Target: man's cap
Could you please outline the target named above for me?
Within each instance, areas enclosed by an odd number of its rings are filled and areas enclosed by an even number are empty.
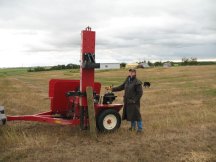
[[[129,72],[136,72],[136,70],[134,69],[129,69]]]

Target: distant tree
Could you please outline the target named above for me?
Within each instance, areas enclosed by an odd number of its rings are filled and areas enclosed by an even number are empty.
[[[67,66],[66,64],[66,69],[79,69],[80,67],[80,65],[74,64],[68,64]]]
[[[192,57],[190,59],[190,65],[197,65],[198,64],[197,59],[198,58]]]
[[[170,61],[172,67],[173,66],[174,66],[175,63],[172,61]]]
[[[66,66],[64,65],[56,65],[58,66],[53,66],[49,69],[54,70],[59,70],[66,69]]]
[[[153,66],[154,64],[151,62],[149,61],[147,62],[149,66]]]
[[[28,68],[27,71],[28,72],[33,72],[33,69],[32,68]]]
[[[124,62],[120,64],[120,68],[125,68],[126,66],[126,62],[125,64]]]
[[[180,64],[184,65],[188,65],[189,59],[185,57],[183,58],[182,59],[182,63]]]
[[[41,67],[36,67],[27,69],[28,72],[32,72],[43,71],[58,70],[69,69],[79,69],[80,67],[80,65],[73,64],[70,64],[66,65],[59,65],[53,66],[49,68]]]
[[[35,67],[33,70],[34,72],[45,71],[47,70],[43,67]]]
[[[156,62],[155,61],[154,66],[162,66],[163,64],[161,61],[160,62]]]
[[[189,58],[184,57],[183,59],[182,57],[182,61],[181,65],[198,65],[197,58],[193,57]]]

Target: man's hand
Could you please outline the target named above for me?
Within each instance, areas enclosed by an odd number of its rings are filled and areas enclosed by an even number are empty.
[[[112,87],[114,86],[109,86],[104,88],[108,91],[112,91]]]

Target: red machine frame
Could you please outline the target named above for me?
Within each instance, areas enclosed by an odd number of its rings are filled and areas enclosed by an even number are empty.
[[[91,30],[90,26],[81,32],[81,37],[82,41],[81,46],[81,61],[80,68],[81,80],[69,80],[51,79],[49,83],[49,96],[51,104],[50,105],[50,111],[32,115],[11,116],[7,115],[7,121],[21,120],[30,121],[34,121],[50,123],[66,125],[80,125],[83,130],[88,127],[88,111],[86,92],[86,87],[90,86],[93,88],[95,99],[99,96],[100,97],[101,84],[97,82],[94,82],[94,78],[95,68],[99,68],[97,67],[101,66],[97,63],[95,63],[95,32]],[[99,116],[104,110],[114,110],[112,114],[116,115],[121,109],[123,105],[121,104],[103,104],[98,101],[94,102],[95,116]],[[113,119],[107,119],[104,124],[109,124]],[[119,115],[117,114],[117,117],[119,121]],[[105,119],[101,121],[104,122]],[[112,115],[109,116],[112,117]]]

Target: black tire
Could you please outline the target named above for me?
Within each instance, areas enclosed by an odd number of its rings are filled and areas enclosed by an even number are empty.
[[[98,115],[97,120],[97,126],[99,130],[99,131],[104,132],[112,132],[116,130],[120,127],[121,123],[121,119],[120,115],[116,110],[112,109],[108,109],[103,111]]]
[[[7,124],[6,123],[6,119],[3,119],[2,122],[3,125]]]

